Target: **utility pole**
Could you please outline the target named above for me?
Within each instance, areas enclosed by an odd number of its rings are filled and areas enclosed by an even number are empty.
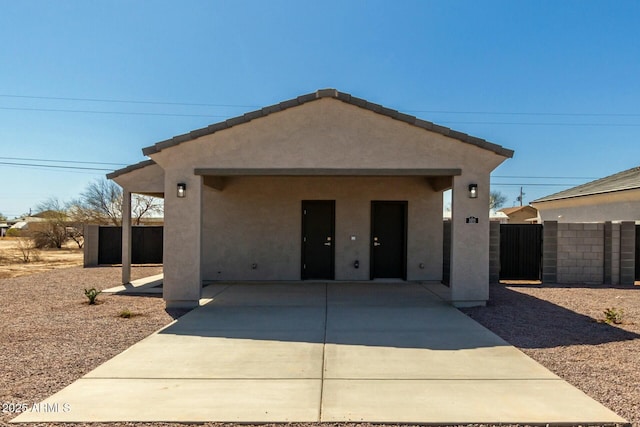
[[[518,200],[520,203],[520,207],[524,206],[523,205],[523,196],[527,193],[523,193],[523,187],[520,187],[520,194],[517,198],[517,202]]]

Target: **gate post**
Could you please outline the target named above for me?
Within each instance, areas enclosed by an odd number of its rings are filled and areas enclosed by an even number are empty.
[[[557,283],[557,259],[558,237],[558,221],[545,221],[543,224],[543,235],[542,266],[542,283]]]
[[[633,285],[635,281],[635,230],[635,221],[623,221],[620,225],[620,285]]]
[[[98,265],[99,249],[99,226],[97,225],[85,224],[83,234],[84,238],[83,249],[84,260],[83,265],[85,267],[92,267]]]
[[[500,238],[501,224],[497,221],[491,221],[490,223],[489,264],[489,283],[499,283],[500,277]]]
[[[122,283],[125,284],[129,283],[131,278],[131,248],[132,242],[131,235],[132,231],[131,226],[131,192],[123,190],[122,213]]]

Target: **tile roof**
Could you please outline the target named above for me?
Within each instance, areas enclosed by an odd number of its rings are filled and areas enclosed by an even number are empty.
[[[521,210],[530,209],[535,210],[535,208],[531,206],[527,205],[523,205],[525,206],[517,206],[499,209],[498,212],[502,212],[508,215]]]
[[[536,203],[598,194],[607,193],[640,188],[640,167],[635,167],[630,169],[584,184],[535,200],[531,203]]]
[[[149,159],[132,165],[130,165],[124,168],[116,170],[106,175],[107,179],[112,179],[132,171],[156,164],[154,160]]]
[[[445,127],[382,106],[334,89],[322,89],[315,92],[304,95],[233,118],[165,140],[143,149],[143,154],[148,156],[170,147],[241,124],[281,111],[323,98],[334,98],[346,103],[360,107],[424,129],[433,132],[459,140],[463,142],[483,148],[505,157],[511,158],[514,152],[501,146],[473,136]]]

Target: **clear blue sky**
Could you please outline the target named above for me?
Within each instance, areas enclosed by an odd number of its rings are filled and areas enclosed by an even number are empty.
[[[514,149],[516,154],[495,171],[492,188],[508,195],[507,207],[514,204],[520,184],[524,185],[525,202],[588,181],[581,178],[547,178],[552,177],[602,177],[640,164],[640,1],[609,1],[505,1],[167,1],[7,1],[0,3],[0,157],[0,162],[42,164],[46,162],[14,160],[5,157],[110,163],[117,165],[47,163],[62,166],[113,168],[143,160],[140,149],[156,142],[255,109],[329,86]],[[0,212],[8,216],[20,215],[51,196],[65,201],[78,196],[90,181],[103,176],[103,171],[59,169],[0,164]],[[103,100],[148,101],[153,103],[107,102]],[[159,103],[212,104],[208,106],[163,104]]]

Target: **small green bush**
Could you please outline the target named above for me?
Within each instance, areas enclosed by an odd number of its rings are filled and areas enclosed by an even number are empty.
[[[96,288],[92,288],[90,289],[85,289],[84,292],[89,301],[89,305],[95,305],[97,296],[102,292],[95,289]]]
[[[6,233],[6,237],[20,237],[20,233],[21,234],[19,229],[11,228],[9,228]]]
[[[119,317],[123,318],[127,318],[127,319],[132,317],[135,315],[128,309],[124,309],[119,313]]]
[[[624,315],[624,309],[618,309],[613,307],[611,308],[606,308],[603,312],[605,316],[604,321],[609,324],[619,324],[623,323]]]

